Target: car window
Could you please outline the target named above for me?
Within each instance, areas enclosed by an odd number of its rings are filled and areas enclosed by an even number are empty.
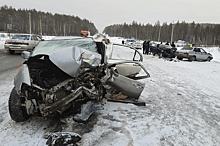
[[[41,39],[38,35],[37,37],[38,41],[41,41]]]
[[[38,40],[36,36],[32,36],[32,39],[30,40],[34,40],[37,41]]]
[[[25,40],[29,40],[30,36],[31,35],[15,35],[11,38],[14,39]]]
[[[201,48],[194,48],[194,51],[197,52],[201,52],[200,49]]]
[[[206,53],[205,50],[201,49],[199,50],[203,53]]]

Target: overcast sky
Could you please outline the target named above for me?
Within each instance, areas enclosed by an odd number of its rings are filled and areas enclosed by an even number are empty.
[[[82,19],[87,19],[95,24],[96,27],[101,33],[105,27],[114,24],[121,24],[125,22],[129,24],[133,21],[143,24],[148,24],[146,23],[155,24],[159,20],[161,24],[165,22],[170,23],[173,21],[176,22],[179,20],[180,22],[184,21],[190,23],[194,21],[196,23],[216,23],[220,24],[220,0],[0,0],[1,5],[7,5],[17,9],[20,8],[35,9],[40,11],[78,16]]]

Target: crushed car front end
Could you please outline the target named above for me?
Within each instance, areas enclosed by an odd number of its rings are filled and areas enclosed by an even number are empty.
[[[79,121],[86,121],[92,112],[96,111],[99,103],[105,96],[107,92],[111,93],[121,92],[126,95],[137,100],[144,89],[144,84],[132,79],[131,76],[124,76],[115,71],[115,67],[121,64],[134,63],[136,62],[122,62],[107,64],[106,47],[102,42],[96,42],[90,38],[80,38],[76,39],[66,39],[46,41],[41,42],[28,58],[26,54],[26,60],[22,66],[14,81],[14,87],[9,98],[9,112],[13,120],[18,122],[27,120],[32,115],[39,115],[44,117],[49,116],[59,116],[74,115],[75,119]],[[82,106],[86,104],[90,106],[87,106],[93,109],[86,111],[83,115]],[[138,61],[135,65],[143,67]],[[133,79],[136,76],[132,74]]]

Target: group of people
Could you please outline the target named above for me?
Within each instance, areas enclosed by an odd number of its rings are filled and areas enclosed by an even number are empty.
[[[143,43],[143,54],[147,54],[148,56],[150,49],[150,45],[151,43],[149,38],[147,42],[146,39]]]

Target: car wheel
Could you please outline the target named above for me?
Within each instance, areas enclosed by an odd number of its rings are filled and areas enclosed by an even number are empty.
[[[195,58],[197,57],[193,56],[189,58],[189,61],[195,61],[197,59]]]
[[[176,59],[183,60],[183,58],[181,57],[176,57],[178,58]]]
[[[210,63],[211,58],[209,57],[208,56],[207,61],[209,61]]]
[[[15,51],[13,50],[9,50],[10,55],[11,54],[14,54]]]
[[[23,97],[22,99],[19,95],[18,95],[16,90],[14,89],[16,88],[13,88],[10,95],[8,103],[9,107],[9,112],[12,119],[13,120],[17,122],[21,122],[25,121],[31,117],[27,114],[26,107],[21,105],[24,103]]]

